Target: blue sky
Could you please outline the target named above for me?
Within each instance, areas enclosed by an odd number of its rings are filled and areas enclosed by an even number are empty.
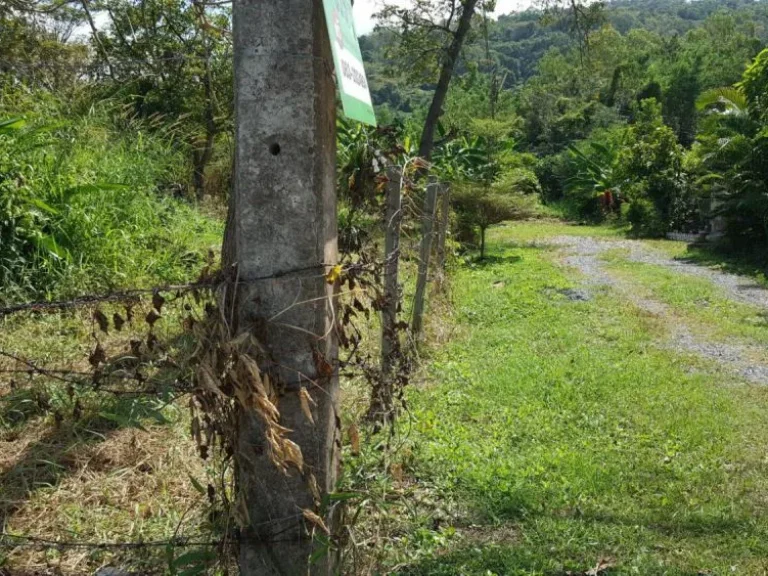
[[[381,4],[381,0],[355,0],[353,9],[355,18],[355,27],[358,34],[361,35],[371,31],[375,23],[372,16],[380,9]],[[497,7],[494,15],[505,14],[524,9],[528,7],[532,4],[532,0],[497,0]],[[404,3],[408,0],[399,0],[400,2]]]

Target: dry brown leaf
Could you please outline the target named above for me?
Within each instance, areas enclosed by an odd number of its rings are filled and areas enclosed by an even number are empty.
[[[281,425],[275,422],[270,422],[270,427],[276,432],[280,434],[287,434],[294,431],[293,430],[293,429],[288,428]]]
[[[319,489],[316,478],[313,473],[310,472],[307,481],[311,492],[312,492],[315,502],[319,505],[322,499],[321,498]]]
[[[157,291],[153,293],[152,299],[152,303],[154,308],[158,313],[162,313],[162,308],[165,302],[165,298]]]
[[[202,364],[199,369],[199,374],[198,383],[202,385],[202,387],[208,391],[213,393],[218,396],[224,397],[224,395],[217,384],[209,368]]]
[[[586,571],[577,573],[570,571],[566,572],[566,576],[601,576],[605,572],[616,565],[615,561],[611,558],[600,558],[594,567]]]
[[[269,445],[269,453],[272,460],[280,469],[285,470],[285,455],[282,440],[272,429],[266,429],[266,438]]]
[[[191,421],[191,434],[197,443],[200,444],[202,438],[201,433],[200,422],[199,418],[195,416]]]
[[[263,396],[256,396],[255,401],[257,409],[261,412],[263,416],[275,422],[279,421],[279,412],[277,408],[267,397]]]
[[[256,362],[247,355],[241,354],[238,359],[239,368],[243,375],[248,378],[249,384],[251,384],[258,394],[265,396],[268,396],[268,391],[264,385],[260,371]]]
[[[311,411],[310,404],[316,405],[315,401],[312,398],[306,388],[302,387],[299,392],[299,397],[302,411],[308,420],[314,425],[314,419]]]
[[[145,321],[152,327],[161,317],[159,313],[152,308],[145,317]]]
[[[100,342],[98,342],[93,352],[89,356],[89,362],[92,366],[97,367],[102,363],[105,363],[107,359],[105,350],[101,346]]]
[[[609,569],[615,566],[615,560],[608,558],[600,558],[597,563],[596,566],[586,572],[585,571],[585,576],[600,576],[604,572]]]
[[[333,366],[330,364],[326,358],[319,350],[315,349],[313,352],[313,357],[318,376],[322,378],[326,378],[332,376],[334,372]]]
[[[303,456],[301,449],[296,443],[288,439],[283,439],[283,447],[284,461],[294,465],[301,473],[304,467]]]
[[[312,511],[307,509],[303,509],[302,511],[304,518],[316,527],[321,529],[325,534],[330,535],[330,531],[326,525],[322,518]]]
[[[358,430],[356,425],[357,424],[353,423],[349,426],[348,433],[351,449],[351,451],[354,456],[358,456],[360,452],[360,439]]]
[[[105,333],[108,333],[109,322],[105,314],[100,310],[96,309],[93,313],[93,317],[99,326],[100,330]]]
[[[241,406],[246,409],[250,409],[253,403],[252,400],[253,396],[249,393],[243,387],[238,381],[233,378],[235,394]]]

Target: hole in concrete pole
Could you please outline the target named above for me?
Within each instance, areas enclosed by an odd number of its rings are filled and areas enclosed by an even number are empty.
[[[275,156],[279,155],[281,151],[281,147],[278,143],[274,143],[270,145],[269,150],[272,155]]]

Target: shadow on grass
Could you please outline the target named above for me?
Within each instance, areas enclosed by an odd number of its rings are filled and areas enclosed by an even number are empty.
[[[639,551],[672,541],[683,547],[708,548],[713,540],[725,547],[721,540],[725,538],[732,542],[743,541],[743,535],[751,534],[753,539],[764,543],[767,536],[754,526],[754,520],[746,516],[725,517],[719,515],[679,514],[675,512],[663,513],[633,514],[620,512],[547,510],[535,505],[538,500],[535,494],[524,489],[510,495],[510,501],[495,511],[496,522],[481,529],[485,534],[496,532],[503,537],[476,541],[468,531],[464,533],[465,538],[454,549],[448,548],[406,566],[396,573],[402,576],[436,576],[460,574],[467,576],[484,576],[491,574],[518,576],[573,576],[589,574],[599,559],[609,556],[619,560],[637,557]],[[676,566],[657,562],[658,558],[648,557],[645,565],[638,567],[645,576],[700,576],[700,567]],[[603,576],[629,573],[630,566],[620,564],[597,572]],[[525,526],[529,526],[529,537],[525,536]],[[752,553],[762,556],[762,549]],[[607,535],[612,544],[606,544]],[[755,545],[744,543],[747,548]],[[564,540],[561,534],[569,534]]]
[[[484,257],[476,256],[468,259],[467,265],[472,268],[483,268],[505,264],[513,264],[521,261],[522,257],[518,255],[487,255]]]
[[[675,259],[683,262],[710,267],[717,267],[727,272],[740,275],[761,277],[763,281],[751,287],[768,289],[768,281],[764,280],[768,272],[768,259],[763,251],[737,251],[724,244],[704,244],[700,245],[689,245],[686,255]]]
[[[112,434],[125,427],[140,427],[140,421],[147,418],[161,419],[158,409],[159,400],[155,397],[110,397],[105,402],[103,396],[97,402],[98,409],[84,418],[55,416],[52,423],[45,423],[38,436],[29,442],[19,453],[9,457],[2,454],[0,461],[14,462],[0,474],[0,525],[5,526],[10,518],[37,490],[56,487],[63,478],[80,469],[89,447],[106,441]],[[34,434],[34,430],[13,430],[16,439],[21,440],[24,434]]]
[[[544,251],[553,252],[558,250],[560,247],[553,243],[547,241],[547,239],[543,239],[541,240],[531,240],[527,241],[509,240],[504,240],[499,244],[502,244],[504,248],[511,249],[520,249]]]
[[[602,559],[598,556],[587,557],[581,562],[577,562],[555,557],[550,547],[542,545],[533,550],[528,546],[520,546],[513,544],[492,544],[488,545],[469,545],[444,554],[438,554],[410,565],[395,573],[400,576],[454,576],[458,574],[465,576],[486,576],[490,575],[521,576],[576,576],[589,575],[610,576],[628,573],[626,568],[606,566],[604,569],[596,570],[595,565]],[[667,565],[656,570],[642,572],[646,576],[701,576],[702,572],[698,570],[681,570]]]

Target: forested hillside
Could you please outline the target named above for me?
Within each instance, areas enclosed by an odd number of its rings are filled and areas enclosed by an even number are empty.
[[[650,33],[647,37],[658,41],[663,40],[671,58],[688,32],[697,28],[712,29],[714,15],[731,17],[729,23],[747,37],[765,43],[768,39],[768,4],[749,0],[699,0],[692,2],[681,0],[615,0],[606,4],[597,24],[607,24],[623,36],[638,29]],[[520,86],[539,72],[539,60],[550,51],[569,52],[577,41],[572,32],[572,23],[567,15],[547,16],[535,9],[501,16],[496,20],[488,17],[475,32],[474,46],[470,45],[465,51],[465,68],[474,66],[487,71],[489,62],[486,52],[486,38],[491,60],[501,76],[505,78],[504,88],[512,89]],[[423,104],[431,87],[427,84],[415,90],[398,72],[403,71],[396,59],[388,58],[387,49],[393,45],[392,31],[380,27],[372,33],[361,38],[361,47],[365,55],[375,100],[378,105],[405,112],[409,112]]]
[[[557,203],[569,217],[594,221],[614,219],[630,222],[634,234],[657,236],[671,231],[723,233],[732,247],[757,251],[768,242],[762,149],[765,52],[760,54],[768,41],[768,4],[748,1],[715,1],[639,0],[586,5],[576,13],[568,9],[524,12],[493,20],[476,14],[473,32],[466,43],[440,121],[441,142],[450,147],[459,136],[481,148],[497,169],[492,179],[498,183],[513,172],[508,190],[539,192],[544,203]],[[409,126],[420,124],[437,76],[429,70],[428,50],[398,40],[397,31],[384,20],[381,27],[362,41],[370,66],[375,98],[385,121],[398,120]]]

